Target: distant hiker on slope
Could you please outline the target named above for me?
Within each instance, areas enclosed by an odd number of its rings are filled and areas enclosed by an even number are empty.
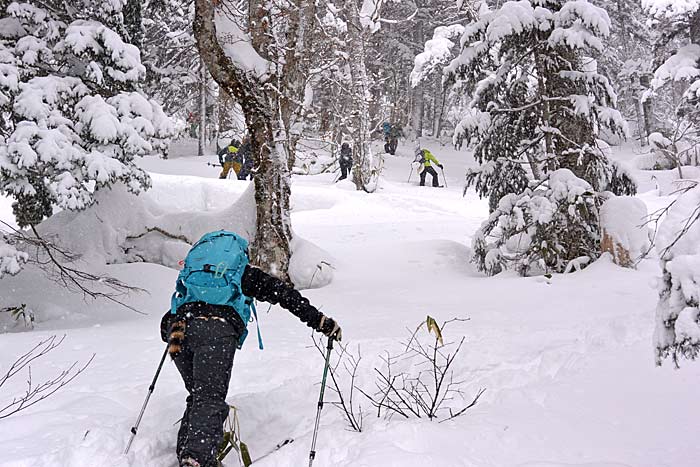
[[[230,144],[218,152],[219,161],[222,167],[222,171],[219,177],[221,179],[226,179],[230,171],[232,168],[237,176],[240,171],[242,164],[241,156],[237,154],[241,145],[240,141],[233,139]]]
[[[352,150],[348,142],[343,142],[341,146],[339,161],[341,175],[338,180],[339,181],[347,178],[348,175],[352,168],[353,163],[352,154]]]
[[[177,438],[177,454],[180,467],[216,467],[220,465],[217,459],[218,448],[223,439],[223,425],[230,411],[226,399],[235,351],[241,347],[248,333],[246,327],[252,311],[255,316],[254,299],[280,305],[291,312],[311,328],[339,341],[342,337],[341,330],[336,322],[319,311],[293,287],[248,264],[247,241],[232,232],[222,230],[206,234],[190,249],[176,283],[176,290],[172,297],[170,310],[161,320],[161,338],[169,343],[169,351],[182,377],[189,395]],[[262,349],[262,342],[258,329],[258,340]]]
[[[390,127],[387,143],[385,145],[385,152],[386,152],[392,155],[395,155],[398,145],[398,138],[404,136],[402,126],[395,124]]]
[[[384,148],[384,152],[389,154],[390,150],[390,142],[392,126],[390,123],[385,121],[382,125],[382,131],[385,141]]]
[[[428,149],[422,148],[424,149],[417,149],[416,152],[415,162],[417,162],[419,166],[420,182],[420,186],[425,186],[425,180],[428,173],[432,174],[432,187],[440,187],[437,173],[431,164],[434,163],[442,170],[443,166]]]

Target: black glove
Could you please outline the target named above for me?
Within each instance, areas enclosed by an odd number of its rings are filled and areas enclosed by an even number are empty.
[[[160,332],[162,341],[166,343],[168,342],[169,335],[172,319],[172,318],[177,316],[172,314],[168,309],[161,319],[160,328]]]
[[[438,166],[441,170],[442,169],[444,168],[442,164],[438,164]]]
[[[334,339],[339,342],[342,340],[342,331],[340,327],[332,318],[322,315],[318,326],[317,331],[321,332],[328,337]]]

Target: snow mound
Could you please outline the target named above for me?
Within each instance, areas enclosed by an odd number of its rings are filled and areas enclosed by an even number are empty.
[[[627,253],[632,261],[642,256],[649,248],[650,244],[649,231],[645,224],[648,215],[646,205],[639,199],[627,196],[612,197],[604,203],[600,211],[600,221],[604,236],[608,236],[613,243],[616,250],[621,249]]]
[[[333,278],[334,260],[327,252],[308,241],[295,236],[292,241],[291,247],[292,253],[289,266],[289,272],[290,278],[295,286],[300,289],[323,287],[331,283]]]

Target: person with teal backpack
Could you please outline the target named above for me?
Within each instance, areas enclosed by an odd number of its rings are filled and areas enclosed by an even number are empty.
[[[168,350],[182,378],[189,394],[177,438],[177,455],[181,467],[216,467],[218,448],[223,438],[223,424],[230,411],[226,399],[235,351],[243,346],[248,334],[247,325],[253,315],[257,323],[254,299],[280,305],[291,312],[308,326],[340,342],[343,333],[336,322],[319,311],[293,287],[249,264],[247,241],[235,233],[222,230],[205,234],[189,251],[176,281],[175,291],[171,299],[171,308],[161,320],[161,338],[169,344]],[[259,348],[264,348],[259,327],[257,333]]]

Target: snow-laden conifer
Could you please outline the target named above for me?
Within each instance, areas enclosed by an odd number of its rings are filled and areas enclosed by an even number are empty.
[[[617,98],[609,79],[599,72],[594,56],[604,50],[603,40],[610,34],[610,20],[606,11],[584,0],[522,0],[506,2],[496,9],[482,8],[478,20],[465,26],[461,39],[461,52],[446,68],[448,78],[471,98],[454,133],[455,144],[468,140],[475,142],[474,155],[481,166],[467,173],[467,187],[474,186],[481,197],[488,197],[492,215],[477,233],[474,242],[476,263],[480,269],[492,274],[506,268],[525,274],[534,269],[561,272],[575,264],[582,265],[599,255],[598,192],[610,191],[617,194],[633,194],[637,189],[631,178],[600,149],[597,138],[600,131],[623,137],[627,134],[627,123],[615,107]]]
[[[0,37],[0,101],[2,140],[0,147],[0,191],[14,198],[14,213],[20,226],[33,225],[50,216],[55,208],[75,210],[83,209],[93,203],[95,191],[118,181],[125,183],[133,193],[150,186],[148,175],[135,165],[133,159],[161,148],[162,142],[172,131],[171,123],[158,104],[138,92],[138,82],[144,77],[145,69],[141,64],[139,51],[135,46],[125,43],[115,29],[121,29],[120,14],[123,2],[112,0],[93,2],[48,2],[45,9],[29,3],[10,3]]]
[[[475,185],[480,195],[489,197],[491,210],[495,210],[501,196],[507,193],[520,193],[526,188],[526,178],[542,179],[544,172],[566,167],[592,185],[595,190],[608,190],[626,194],[635,192],[634,183],[616,168],[597,147],[596,138],[601,128],[623,137],[627,132],[627,124],[616,109],[616,95],[607,77],[598,72],[596,61],[590,57],[603,50],[603,38],[609,34],[610,20],[606,11],[583,0],[524,0],[506,2],[496,10],[482,10],[479,19],[466,27],[461,39],[462,51],[449,65],[447,71],[452,80],[463,86],[472,96],[469,109],[455,131],[455,140],[469,139],[476,141],[475,156],[481,167],[467,176],[468,185]]]

